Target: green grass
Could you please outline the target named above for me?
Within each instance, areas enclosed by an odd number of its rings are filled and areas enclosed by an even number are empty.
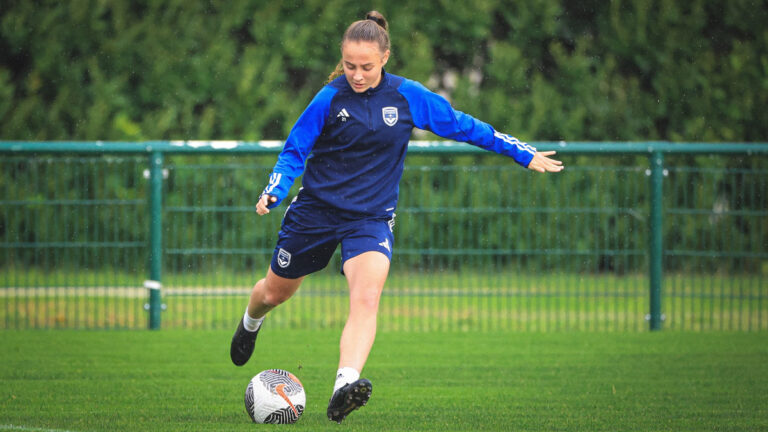
[[[229,331],[0,331],[0,383],[0,430],[139,431],[275,430],[272,426],[253,425],[245,412],[241,396],[250,377],[262,369],[276,367],[293,371],[305,385],[308,401],[306,411],[297,425],[282,428],[297,430],[473,431],[478,430],[637,431],[768,430],[768,335],[761,333],[698,333],[676,332],[637,333],[511,332],[460,333],[386,332],[379,335],[364,373],[375,385],[370,405],[353,414],[340,426],[328,421],[324,415],[336,367],[338,330],[297,331],[265,328],[258,341],[255,359],[239,369],[228,362]]]

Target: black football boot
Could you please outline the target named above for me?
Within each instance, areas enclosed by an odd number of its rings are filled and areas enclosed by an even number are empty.
[[[251,332],[245,329],[243,324],[243,320],[241,319],[236,331],[232,337],[230,353],[232,362],[237,366],[242,366],[249,360],[254,350],[256,338],[261,327],[254,332]]]
[[[334,392],[329,402],[327,413],[329,420],[335,421],[340,424],[350,412],[365,405],[368,401],[372,392],[372,385],[370,381],[366,379],[360,379],[356,381],[345,385]]]

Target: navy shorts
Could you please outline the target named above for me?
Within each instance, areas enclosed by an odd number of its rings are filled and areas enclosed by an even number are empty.
[[[394,224],[394,214],[391,219],[383,218],[366,218],[355,220],[348,220],[331,211],[294,211],[293,204],[286,212],[271,262],[271,269],[276,275],[286,278],[295,279],[320,270],[326,267],[339,244],[341,244],[341,272],[345,261],[370,250],[384,253],[391,261],[394,242],[393,228]]]

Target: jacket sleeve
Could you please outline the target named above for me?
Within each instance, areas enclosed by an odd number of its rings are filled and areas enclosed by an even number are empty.
[[[418,82],[405,79],[399,90],[408,102],[415,127],[428,130],[444,138],[468,143],[490,151],[511,157],[520,165],[527,167],[536,152],[535,148],[509,135],[498,132],[490,125],[460,111],[454,109],[446,99],[439,95],[430,91]]]
[[[313,99],[294,125],[286,141],[275,166],[269,178],[269,182],[262,193],[277,197],[276,201],[268,205],[268,208],[273,208],[279,205],[287,195],[296,178],[304,172],[306,161],[317,139],[322,131],[329,113],[331,100],[337,91],[326,85]]]

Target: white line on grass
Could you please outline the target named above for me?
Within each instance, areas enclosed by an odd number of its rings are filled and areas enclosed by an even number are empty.
[[[74,432],[74,431],[55,429],[32,427],[13,425],[5,424],[7,425],[0,425],[0,430],[22,431],[33,432]]]

